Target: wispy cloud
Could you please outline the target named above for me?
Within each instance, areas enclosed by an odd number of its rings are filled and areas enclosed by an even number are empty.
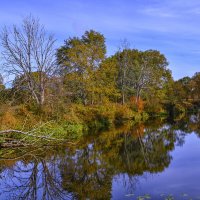
[[[22,0],[18,1],[12,0],[1,2],[0,13],[0,27],[5,24],[18,23],[21,21],[22,17],[30,13],[40,18],[41,22],[45,24],[49,32],[53,32],[58,40],[58,45],[62,44],[63,40],[70,36],[80,36],[86,29],[94,29],[104,34],[108,45],[108,54],[114,53],[118,46],[120,39],[127,38],[133,47],[143,49],[157,49],[165,53],[170,63],[170,66],[176,79],[186,75],[191,75],[191,72],[200,70],[200,61],[199,57],[200,47],[200,30],[199,26],[200,16],[200,1],[194,0],[134,0],[117,0],[109,0],[105,1],[99,0],[60,0],[56,1],[52,0]]]
[[[139,14],[140,13],[144,15],[155,17],[168,18],[176,18],[180,16],[178,13],[175,13],[171,11],[164,9],[161,7],[157,7],[151,8],[153,7],[149,7],[139,10]]]

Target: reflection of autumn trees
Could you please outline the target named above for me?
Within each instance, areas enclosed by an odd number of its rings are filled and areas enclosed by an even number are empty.
[[[14,198],[19,199],[104,199],[111,199],[112,193],[112,184],[113,178],[124,175],[124,184],[133,190],[136,187],[140,177],[150,173],[154,174],[162,171],[169,166],[172,158],[170,152],[178,145],[183,145],[186,134],[195,131],[199,136],[200,130],[200,114],[192,115],[178,121],[174,121],[172,125],[158,121],[149,121],[148,124],[141,124],[133,125],[129,123],[119,128],[103,132],[98,135],[89,135],[83,138],[78,147],[74,146],[69,148],[64,147],[56,148],[33,149],[28,151],[22,149],[14,151],[10,153],[4,153],[5,157],[0,160],[0,167],[1,171],[0,176],[3,177],[4,183],[0,182],[2,189]]]
[[[76,199],[110,199],[110,193],[112,185],[112,174],[110,171],[108,163],[105,162],[101,156],[100,152],[92,145],[89,145],[83,149],[79,150],[72,156],[66,155],[66,158],[61,162],[60,168],[63,180],[63,186],[67,191],[72,193]]]
[[[200,135],[200,113],[195,114],[197,115],[191,115],[189,118],[188,123],[188,127],[192,133],[193,130],[199,137]]]
[[[4,194],[10,199],[29,199],[33,200],[40,199],[46,200],[63,199],[70,199],[66,191],[64,191],[60,184],[61,180],[61,177],[59,173],[58,166],[60,161],[57,156],[53,152],[48,149],[43,149],[41,150],[34,151],[29,151],[25,157],[7,158],[1,161],[0,165],[1,165],[3,169],[0,175],[4,178],[4,182],[1,183],[1,189]],[[12,162],[12,166],[6,168],[6,164],[8,164]]]
[[[127,174],[129,178],[129,182],[128,185],[134,185],[138,178],[146,172],[155,173],[163,171],[167,167],[168,167],[172,158],[170,153],[174,148],[176,143],[179,138],[175,136],[171,126],[164,126],[159,123],[153,126],[149,125],[139,124],[136,126],[121,127],[120,129],[110,131],[102,133],[99,137],[86,137],[79,149],[73,152],[73,154],[66,156],[60,167],[62,176],[63,186],[68,191],[74,194],[77,199],[110,199],[112,188],[112,178],[119,174]]]
[[[196,112],[198,113],[192,113],[194,114],[184,116],[184,117],[177,121],[175,121],[171,129],[173,129],[174,132],[179,135],[179,140],[182,134],[182,138],[184,138],[184,135],[187,133],[191,133],[193,132],[199,136],[200,136],[200,112]]]
[[[178,145],[182,145],[184,143],[184,139],[185,135],[191,133],[195,133],[199,138],[200,136],[200,112],[195,111],[197,112],[189,115],[189,114],[183,117],[179,120],[174,121],[172,126],[171,127],[171,131],[175,132],[174,133],[174,137],[178,137],[176,138]]]

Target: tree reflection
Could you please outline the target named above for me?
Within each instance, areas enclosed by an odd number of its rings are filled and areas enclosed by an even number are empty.
[[[4,166],[9,163],[13,163],[14,164],[10,167],[4,168],[1,173],[3,180],[1,183],[1,190],[4,196],[7,195],[6,198],[11,199],[29,199],[33,200],[40,199],[46,200],[63,199],[69,199],[69,196],[66,191],[64,191],[60,183],[61,181],[61,177],[59,173],[58,167],[60,160],[57,156],[56,157],[51,150],[50,157],[46,153],[47,148],[42,150],[30,153],[23,157],[19,160],[14,158],[9,158],[1,161],[1,166]]]
[[[112,178],[120,174],[127,174],[129,178],[127,183],[123,183],[129,187],[134,188],[138,181],[138,177],[143,176],[146,172],[153,173],[162,172],[165,168],[169,166],[172,157],[170,154],[179,140],[179,135],[175,135],[172,126],[168,125],[164,126],[160,123],[154,126],[150,125],[139,124],[136,126],[123,128],[102,133],[99,137],[88,137],[82,142],[82,146],[71,154],[68,152],[60,166],[62,176],[63,186],[66,190],[74,194],[75,198],[80,199],[110,199],[112,190]]]
[[[161,172],[170,165],[172,158],[171,153],[176,146],[183,146],[186,135],[195,132],[199,137],[200,133],[200,127],[199,125],[200,115],[193,115],[179,120],[174,120],[173,124],[169,124],[165,121],[150,121],[145,124],[140,124],[134,125],[127,123],[125,126],[102,133],[98,135],[89,135],[83,138],[78,147],[44,148],[33,152],[27,151],[24,156],[25,150],[14,151],[10,154],[18,159],[12,158],[8,160],[2,158],[0,164],[1,187],[2,195],[8,194],[9,198],[22,199],[111,199],[112,195],[112,189],[113,179],[119,176],[124,178],[120,179],[126,188],[134,191],[141,177],[145,177],[149,173],[153,174]],[[23,154],[22,158],[18,155]]]

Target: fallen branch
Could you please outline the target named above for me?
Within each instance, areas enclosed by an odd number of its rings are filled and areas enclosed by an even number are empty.
[[[36,144],[39,139],[47,140],[48,142],[48,140],[54,142],[52,141],[60,142],[59,144],[62,144],[76,145],[80,142],[79,141],[71,142],[73,141],[68,141],[65,139],[60,139],[49,136],[44,136],[33,134],[34,133],[33,130],[28,132],[18,130],[10,129],[8,130],[4,130],[0,131],[0,135],[2,135],[11,134],[11,133],[15,134],[15,133],[24,135],[24,138],[17,140],[13,138],[4,138],[5,142],[1,143],[1,145],[0,146],[5,148],[6,147],[12,147],[29,146],[37,146],[37,144]],[[28,142],[27,144],[25,138],[29,136],[35,138],[37,138],[38,140],[35,139],[35,140],[31,142],[31,144]],[[48,146],[51,145],[53,145],[48,143],[47,147]],[[56,146],[58,143],[54,145]],[[43,145],[47,146],[45,144],[42,145],[45,146]]]
[[[65,141],[63,139],[59,139],[46,136],[40,136],[33,134],[29,133],[31,132],[27,132],[16,130],[11,130],[13,129],[9,130],[6,130],[0,131],[0,136],[2,134],[17,133],[25,135],[25,136],[29,136],[37,138],[44,139],[54,140]]]
[[[1,148],[6,148],[13,147],[11,148],[16,147],[25,147],[30,146],[32,145],[18,143],[14,144],[16,143],[3,143],[2,145],[1,143]]]

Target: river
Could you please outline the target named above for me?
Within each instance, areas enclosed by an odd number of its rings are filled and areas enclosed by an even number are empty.
[[[153,120],[135,125],[129,122],[122,126],[98,133],[91,133],[81,139],[78,145],[54,146],[31,148],[25,148],[3,149],[0,152],[0,200],[21,199],[28,199],[32,200],[41,199],[47,200],[72,199],[105,200],[109,199],[118,200],[140,200],[151,199],[155,200],[188,199],[200,199],[200,114],[195,114],[179,119],[169,120],[161,119]]]

